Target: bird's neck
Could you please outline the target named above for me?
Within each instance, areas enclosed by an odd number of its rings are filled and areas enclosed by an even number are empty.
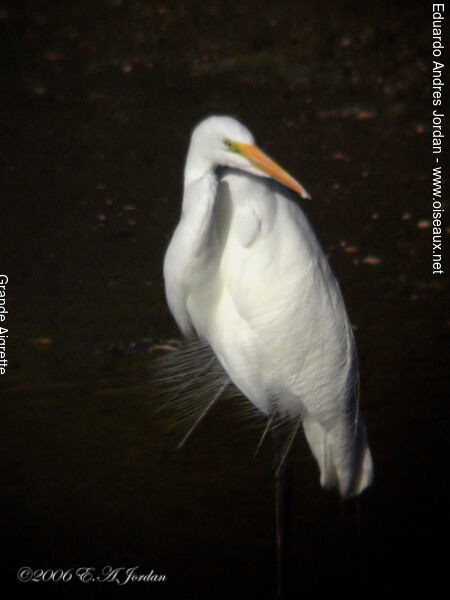
[[[209,159],[202,158],[202,154],[197,147],[191,145],[189,149],[186,161],[184,173],[184,183],[185,187],[194,182],[200,179],[209,172],[214,171],[215,164]]]

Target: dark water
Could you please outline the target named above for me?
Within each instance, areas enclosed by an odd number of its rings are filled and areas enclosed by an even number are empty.
[[[342,590],[351,596],[369,589],[405,592],[425,582],[430,593],[442,575],[439,544],[447,511],[447,474],[449,318],[444,299],[446,276],[432,277],[431,268],[430,48],[431,6],[427,3],[271,3],[183,2],[105,1],[90,2],[35,2],[0,4],[0,25],[5,45],[1,103],[3,154],[0,272],[7,274],[8,373],[1,378],[2,536],[6,557],[1,585],[7,590],[81,597],[109,595],[187,598],[235,597],[249,585],[253,597],[275,597],[275,563],[270,443],[254,458],[259,431],[240,426],[239,414],[225,405],[217,407],[180,452],[150,390],[148,340],[165,340],[178,335],[164,302],[161,259],[179,214],[182,168],[190,130],[199,119],[214,112],[235,115],[251,128],[260,144],[290,170],[312,194],[313,202],[304,205],[341,283],[356,332],[361,364],[362,401],[377,472],[373,487],[358,500],[342,505],[335,495],[320,490],[317,469],[302,438],[295,445],[292,529],[292,598],[316,590]],[[36,569],[126,567],[167,575],[166,583],[92,584],[17,583],[16,570],[26,565]]]

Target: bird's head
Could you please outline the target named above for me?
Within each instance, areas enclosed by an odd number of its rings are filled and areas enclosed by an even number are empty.
[[[211,116],[199,123],[193,132],[189,149],[185,175],[187,179],[194,175],[200,176],[209,169],[218,166],[223,166],[246,171],[256,175],[273,178],[298,193],[304,198],[311,198],[303,186],[256,146],[253,136],[247,128],[233,118],[225,116]]]

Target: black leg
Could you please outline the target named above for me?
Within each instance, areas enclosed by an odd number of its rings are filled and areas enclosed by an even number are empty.
[[[276,534],[277,556],[277,597],[284,600],[287,596],[289,577],[289,548],[290,518],[290,506],[292,471],[292,466],[288,455],[286,457],[286,445],[279,431],[273,426],[271,432],[274,443],[275,457],[275,472],[274,476],[275,496],[275,512]]]

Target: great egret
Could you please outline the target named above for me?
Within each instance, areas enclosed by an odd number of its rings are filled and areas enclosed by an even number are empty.
[[[286,188],[290,188],[304,198],[310,198],[303,186],[256,147],[251,132],[236,120],[225,116],[212,116],[199,123],[193,132],[186,160],[181,218],[171,240],[164,261],[165,290],[169,307],[181,331],[189,338],[197,337],[210,347],[230,379],[251,403],[273,423],[282,419],[294,421],[296,430],[301,420],[308,443],[320,469],[322,486],[328,488],[337,485],[343,498],[359,494],[372,480],[372,461],[358,400],[359,382],[354,338],[340,289],[321,247],[305,215]]]
[[[212,116],[202,121],[193,131],[185,166],[182,214],[165,256],[164,275],[168,305],[181,331],[192,342],[171,356],[169,378],[189,381],[178,387],[177,394],[185,394],[189,385],[204,382],[204,374],[209,372],[211,398],[197,418],[198,422],[231,381],[268,420],[266,430],[272,430],[278,467],[275,474],[277,542],[278,596],[282,596],[286,580],[287,530],[286,511],[289,489],[286,457],[301,422],[311,450],[319,466],[321,485],[326,488],[337,486],[342,497],[356,496],[370,484],[373,474],[372,461],[363,418],[359,411],[359,381],[354,338],[340,289],[321,247],[306,217],[287,188],[306,198],[310,198],[303,186],[256,147],[251,132],[234,119],[226,116]],[[278,426],[282,422],[292,423],[290,433],[283,442]]]

